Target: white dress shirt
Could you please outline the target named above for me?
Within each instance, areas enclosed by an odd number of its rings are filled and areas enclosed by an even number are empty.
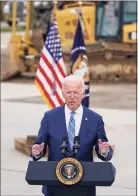
[[[83,112],[83,108],[81,104],[80,107],[76,110],[74,115],[75,121],[75,136],[78,136],[80,129],[82,118]],[[65,114],[66,124],[67,130],[68,132],[68,127],[71,115],[71,111],[72,112],[65,103]]]
[[[81,104],[80,106],[75,112],[74,119],[75,117],[75,136],[78,136],[79,134],[81,124],[83,113],[83,108]],[[67,130],[68,132],[68,127],[71,115],[71,111],[72,112],[65,103],[65,114],[66,124]],[[102,156],[106,158],[108,154],[108,151],[106,154],[102,154],[99,149],[99,152]],[[41,155],[35,156],[33,157],[37,158],[41,156],[43,151],[39,154]]]
[[[80,129],[82,119],[83,113],[83,108],[81,104],[80,106],[75,112],[74,119],[75,117],[75,136],[78,136]],[[72,112],[65,103],[65,114],[66,124],[67,130],[68,132],[68,127],[71,115],[71,111]],[[99,149],[99,152],[102,156],[106,158],[108,156],[108,152],[105,154],[101,153]]]

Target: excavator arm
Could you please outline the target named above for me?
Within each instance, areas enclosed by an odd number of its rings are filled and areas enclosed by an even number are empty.
[[[18,74],[20,74],[24,72],[34,72],[36,71],[38,62],[40,57],[40,53],[35,49],[31,40],[30,30],[31,12],[31,1],[27,1],[27,5],[26,10],[27,8],[26,21],[26,29],[23,36],[16,33],[16,1],[13,1],[12,4],[12,28],[11,37],[7,47],[5,51],[1,52],[3,53],[1,68],[1,81],[6,80]]]

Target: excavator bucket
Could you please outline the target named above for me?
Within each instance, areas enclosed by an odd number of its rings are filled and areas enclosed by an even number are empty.
[[[33,46],[30,33],[30,22],[31,22],[30,18],[31,2],[29,1],[27,2],[27,6],[26,25],[26,29],[24,33],[24,36],[16,34],[16,1],[13,1],[12,4],[12,29],[11,38],[6,49],[3,51],[2,51],[1,70],[1,81],[3,81],[9,79],[14,76],[20,74],[24,72],[34,72],[35,74],[40,55],[37,49]]]
[[[20,73],[20,66],[19,66],[20,64],[18,56],[19,54],[19,46],[21,42],[21,37],[22,39],[21,35],[13,35],[6,49],[2,50],[1,67],[1,81],[7,80],[8,79]]]
[[[20,43],[21,43],[21,38],[23,38],[19,35],[16,35],[16,2],[12,2],[12,30],[10,42],[9,42],[7,47],[5,51],[3,51],[2,59],[1,64],[1,81],[6,80],[15,75],[18,73],[19,73],[19,60],[18,55],[19,57],[19,52],[18,48]]]

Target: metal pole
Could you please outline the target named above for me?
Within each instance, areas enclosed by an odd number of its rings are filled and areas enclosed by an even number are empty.
[[[13,1],[12,4],[12,36],[16,34],[16,1]]]
[[[51,22],[53,22],[53,21],[56,16],[57,5],[57,1],[53,1],[54,5],[52,17]],[[56,87],[56,81],[54,77],[53,82],[53,89],[52,89],[53,91],[52,95],[55,95]],[[55,56],[56,54],[54,49],[53,58],[53,66],[54,70],[56,65],[55,64]],[[55,28],[54,30],[54,43],[53,44],[55,48]]]
[[[27,5],[26,10],[27,8],[26,21],[26,29],[24,37],[25,42],[26,41],[30,41],[30,30],[31,16],[31,1],[27,1]]]

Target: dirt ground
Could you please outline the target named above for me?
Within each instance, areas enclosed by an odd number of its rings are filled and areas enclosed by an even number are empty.
[[[100,108],[113,109],[132,110],[136,110],[136,84],[127,84],[125,83],[111,84],[95,83],[91,82],[90,89],[90,107],[93,108]],[[41,97],[42,96],[32,96],[32,97],[12,99],[9,99],[6,101],[17,102],[42,104],[44,103]],[[34,83],[34,79],[30,78],[27,79],[22,77],[23,78],[17,78],[10,81],[10,83],[26,84],[32,84]]]
[[[97,55],[93,55],[93,56],[89,54],[88,56],[89,66],[90,80],[96,83],[100,81],[103,83],[116,83],[120,82],[135,83],[136,81],[136,57],[124,58],[117,57],[110,60],[106,60],[103,56]],[[0,69],[1,75],[1,81],[8,80],[9,76],[13,75],[15,69],[18,73],[19,67],[19,65],[15,65],[15,64],[14,60],[12,64],[7,50],[2,50],[1,53],[1,71]],[[70,55],[64,55],[64,59],[66,67],[67,73],[68,75],[70,72],[70,68],[71,64]],[[35,75],[35,73],[28,72],[26,73],[22,73],[24,74],[31,75]],[[18,81],[18,78],[15,79]],[[25,81],[24,79],[26,78],[23,78],[24,82]]]
[[[135,110],[136,108],[136,59],[130,59],[132,58],[124,59],[112,60],[112,62],[107,60],[103,59],[103,57],[95,56],[88,56],[90,68],[90,79],[91,83],[90,88],[90,107],[108,108],[117,109],[126,109]],[[34,77],[35,73],[31,73],[27,74],[12,78],[12,79],[4,81],[5,82],[16,83],[29,84],[33,84],[34,82]],[[9,59],[7,55],[9,55],[8,54],[5,48],[1,52],[1,79],[6,73],[8,69],[9,64],[8,63]],[[43,103],[41,97],[34,97],[30,98],[31,97],[18,100],[11,100],[11,101],[35,103]],[[70,63],[69,59],[65,58],[67,63],[68,68]]]

